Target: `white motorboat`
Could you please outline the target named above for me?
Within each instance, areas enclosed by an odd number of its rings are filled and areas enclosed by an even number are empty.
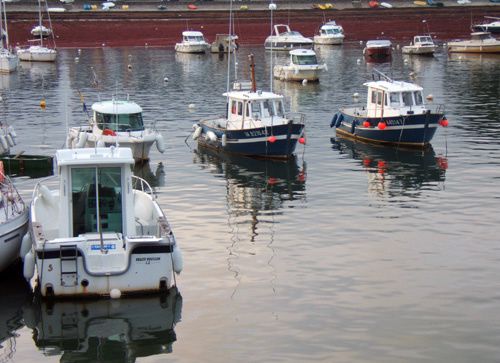
[[[0,73],[10,73],[16,70],[18,65],[18,56],[10,51],[8,34],[7,27],[5,5],[5,1],[0,1]]]
[[[198,31],[184,31],[182,34],[182,42],[176,43],[175,47],[175,51],[183,53],[205,53],[211,46],[206,42],[202,33]]]
[[[273,71],[274,78],[284,81],[319,81],[319,76],[321,72],[327,69],[326,64],[318,65],[316,54],[313,50],[307,49],[295,49],[289,52],[290,56],[289,64],[285,65],[275,65]]]
[[[500,40],[495,39],[489,32],[475,32],[471,34],[471,39],[469,40],[452,41],[447,43],[448,52],[453,53],[453,52],[460,53],[500,53]]]
[[[108,148],[67,149],[56,151],[56,163],[59,185],[57,189],[49,189],[51,179],[42,180],[35,187],[30,208],[30,230],[23,238],[21,252],[24,262],[24,276],[29,281],[34,275],[36,266],[38,289],[43,297],[83,296],[109,296],[114,299],[124,294],[151,293],[166,291],[175,284],[175,273],[182,271],[182,256],[178,245],[165,215],[155,199],[152,189],[144,179],[133,176],[131,167],[134,163],[131,150],[127,148],[112,147]]]
[[[274,33],[266,38],[264,46],[266,50],[289,50],[299,48],[312,48],[314,42],[309,38],[304,37],[302,34],[296,31],[292,31],[288,25],[282,24],[274,25]]]
[[[42,23],[42,7],[41,0],[38,0],[38,5],[39,25],[30,32],[33,34],[37,34],[36,38],[29,41],[35,44],[25,47],[17,47],[16,50],[17,55],[21,61],[40,62],[54,62],[57,57],[57,51],[55,45],[55,40],[52,28],[46,28]],[[49,24],[51,23],[46,1],[44,1],[47,14],[49,18]],[[49,46],[49,39],[52,44],[53,45]]]
[[[437,47],[433,40],[431,36],[427,35],[418,35],[414,37],[412,43],[409,45],[402,47],[402,54],[428,55],[433,55]]]
[[[390,57],[392,53],[392,44],[390,40],[370,40],[366,42],[366,44],[363,53],[367,58],[377,60],[382,60]]]
[[[473,30],[477,32],[481,32],[500,33],[500,18],[496,17],[489,17],[487,16],[486,18],[494,19],[494,21],[488,23],[478,24],[477,24],[473,26]]]
[[[235,51],[238,47],[237,43],[238,37],[236,34],[231,36],[227,34],[216,34],[216,37],[214,41],[211,45],[211,53],[227,53]]]
[[[163,153],[165,150],[165,145],[163,137],[155,128],[146,128],[143,122],[142,109],[137,103],[127,100],[119,100],[114,98],[111,100],[97,102],[92,105],[92,114],[89,120],[89,125],[69,128],[66,146],[70,148],[84,148],[89,147],[118,145],[122,147],[128,147],[132,149],[134,159],[139,162],[148,160],[151,147],[155,143],[159,152]]]
[[[343,27],[339,25],[334,21],[330,21],[320,26],[319,34],[315,35],[313,39],[315,44],[328,45],[335,45],[342,44],[345,37]]]
[[[23,237],[28,227],[28,218],[29,210],[12,182],[8,176],[4,174],[4,170],[2,161],[0,161],[0,273],[19,258],[21,243]]]

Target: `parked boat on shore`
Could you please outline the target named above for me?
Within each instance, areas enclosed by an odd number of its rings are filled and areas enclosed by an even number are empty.
[[[127,99],[123,100],[115,99],[97,102],[92,105],[92,114],[89,118],[89,125],[74,127],[69,128],[66,145],[70,148],[82,148],[89,147],[118,145],[122,147],[128,147],[132,149],[134,160],[138,162],[149,160],[149,155],[152,145],[156,143],[157,150],[162,153],[165,151],[165,145],[163,137],[155,128],[145,128],[142,115],[142,108],[134,102]]]
[[[180,43],[176,43],[175,47],[175,51],[183,53],[205,53],[211,46],[206,42],[202,33],[198,31],[184,31],[182,34],[182,40]]]
[[[315,35],[313,39],[315,44],[326,45],[338,45],[343,43],[345,37],[343,27],[339,25],[334,21],[331,20],[321,26],[319,30],[319,34]]]
[[[28,218],[29,210],[11,180],[4,172],[3,164],[0,160],[0,273],[19,258],[21,243],[23,237],[28,227]]]
[[[283,96],[270,92],[257,90],[256,86],[253,59],[251,54],[251,82],[235,82],[233,90],[222,94],[227,100],[226,117],[220,117],[212,119],[204,119],[194,125],[193,139],[198,140],[199,145],[221,151],[254,157],[287,159],[294,154],[297,142],[305,143],[304,130],[305,115],[298,113],[285,113],[283,101]]]
[[[363,141],[390,145],[414,147],[424,147],[429,144],[439,125],[447,127],[448,123],[444,115],[444,108],[439,104],[433,111],[425,104],[422,92],[423,88],[415,84],[401,81],[395,81],[377,71],[378,80],[368,82],[364,84],[367,88],[367,102],[365,107],[343,107],[334,116],[330,124],[331,128],[335,126],[337,134]]]
[[[72,149],[57,150],[56,155],[59,189],[49,190],[50,178],[38,183],[34,189],[30,211],[30,232],[23,237],[21,252],[24,262],[24,276],[28,280],[33,277],[36,268],[38,288],[43,297],[85,296],[105,296],[118,297],[122,294],[153,293],[164,291],[175,285],[175,273],[182,271],[182,259],[179,247],[166,217],[156,201],[151,188],[146,181],[133,175],[131,167],[134,163],[131,150],[127,148],[110,147],[112,148]]]
[[[266,38],[264,45],[266,50],[281,50],[285,51],[298,48],[312,48],[313,44],[313,40],[305,37],[297,31],[292,31],[288,25],[284,24],[275,24],[273,30],[274,28],[274,33]]]
[[[326,64],[318,65],[316,54],[313,50],[307,49],[296,49],[290,51],[289,63],[285,65],[274,65],[273,72],[274,78],[284,81],[310,81],[314,82],[319,81],[319,76],[321,72],[327,69]]]
[[[433,40],[431,36],[427,35],[418,35],[414,37],[412,43],[409,45],[402,47],[402,53],[412,55],[433,55],[437,47]]]
[[[475,32],[471,34],[471,39],[469,40],[452,41],[447,43],[448,52],[453,53],[500,53],[500,40],[495,39],[489,32]]]

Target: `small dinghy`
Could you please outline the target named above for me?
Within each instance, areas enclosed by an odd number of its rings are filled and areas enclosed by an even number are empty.
[[[51,178],[39,182],[34,189],[30,212],[30,230],[23,238],[20,253],[24,261],[24,277],[29,280],[33,277],[36,265],[38,289],[43,297],[86,296],[109,296],[115,299],[123,294],[154,293],[164,291],[175,285],[174,272],[179,274],[182,269],[182,259],[179,247],[165,215],[159,206],[148,183],[143,179],[133,176],[131,168],[134,163],[131,150],[126,148],[111,147],[107,148],[65,149],[56,151],[56,162],[59,185],[57,189],[49,189]]]

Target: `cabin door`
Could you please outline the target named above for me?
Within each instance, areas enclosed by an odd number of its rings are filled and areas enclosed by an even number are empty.
[[[120,167],[83,167],[83,168],[71,168],[73,237],[81,234],[90,233],[113,232],[122,233],[123,228],[122,217],[122,179]]]

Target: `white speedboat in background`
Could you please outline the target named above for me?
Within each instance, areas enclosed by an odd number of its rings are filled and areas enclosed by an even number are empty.
[[[317,59],[316,54],[313,50],[307,49],[294,49],[289,52],[290,56],[288,65],[275,65],[273,71],[274,78],[284,81],[319,81],[319,76],[322,71],[327,69],[325,64],[319,65]]]
[[[198,31],[184,31],[182,34],[182,42],[176,43],[175,47],[175,51],[183,53],[205,53],[209,49],[210,45],[206,42],[202,33]]]
[[[130,148],[110,147],[112,148],[66,149],[56,151],[56,164],[59,184],[58,188],[48,189],[53,185],[50,178],[39,182],[34,189],[30,211],[30,231],[23,237],[20,254],[24,262],[24,276],[28,281],[34,276],[36,267],[38,289],[43,297],[87,296],[109,296],[115,299],[123,294],[152,293],[166,291],[175,284],[174,272],[179,274],[182,269],[182,258],[180,250],[166,217],[156,200],[149,184],[143,179],[133,176],[131,167],[134,163]]]
[[[239,36],[233,35],[231,36],[227,34],[216,34],[216,38],[211,45],[211,53],[227,53],[235,51],[238,47],[237,41]]]
[[[266,50],[289,50],[297,48],[312,48],[314,42],[309,38],[304,37],[302,34],[296,31],[292,31],[288,25],[282,24],[274,25],[274,34],[267,37],[264,44]]]
[[[402,54],[428,55],[433,55],[437,47],[433,40],[431,36],[427,35],[418,35],[414,37],[412,43],[409,45],[402,47]]]
[[[67,147],[72,148],[82,148],[99,146],[103,147],[112,145],[131,148],[134,159],[138,162],[149,160],[149,155],[152,145],[156,143],[157,150],[162,153],[165,151],[165,145],[163,137],[158,131],[153,128],[146,128],[143,123],[142,108],[134,102],[127,100],[119,100],[114,98],[111,100],[97,102],[92,105],[92,114],[89,120],[89,125],[70,128],[68,133],[67,142]]]
[[[345,37],[343,27],[339,25],[334,21],[329,21],[321,26],[318,34],[314,36],[314,43],[324,45],[335,45],[342,44]]]

